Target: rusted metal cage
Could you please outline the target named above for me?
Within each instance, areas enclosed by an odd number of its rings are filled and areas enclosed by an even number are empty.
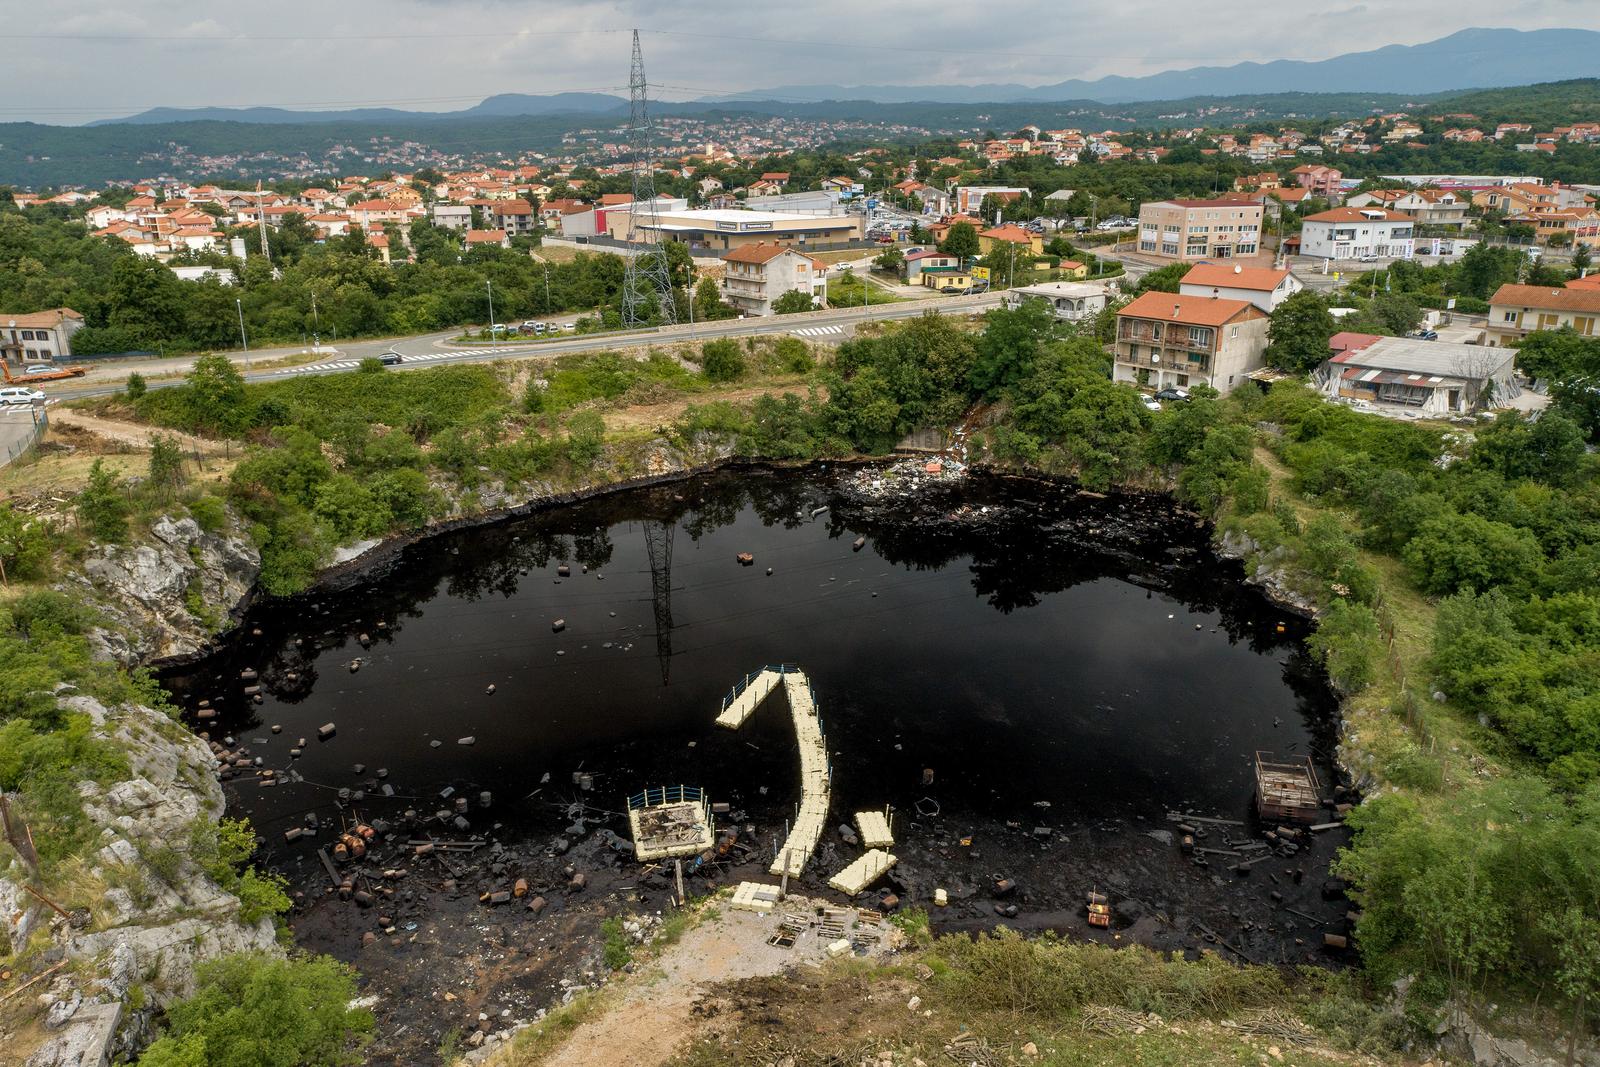
[[[1259,814],[1264,821],[1311,823],[1319,822],[1324,806],[1319,777],[1309,756],[1297,756],[1281,760],[1273,753],[1258,750],[1255,755],[1256,801]]]

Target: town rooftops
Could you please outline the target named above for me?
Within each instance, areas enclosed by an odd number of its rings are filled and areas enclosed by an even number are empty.
[[[1007,224],[982,231],[979,236],[1010,243],[1031,244],[1035,237],[1031,232],[1013,224]]]
[[[1153,291],[1141,295],[1117,312],[1119,317],[1154,319],[1185,324],[1218,327],[1236,319],[1264,318],[1265,314],[1249,302],[1220,298],[1178,295]]]
[[[909,262],[932,258],[942,258],[955,259],[958,257],[932,249],[925,249],[909,253],[904,256],[905,261]]]
[[[721,257],[724,262],[755,264],[764,264],[786,253],[792,252],[810,260],[814,266],[821,267],[825,264],[792,248],[774,243],[761,242],[732,249]]]
[[[506,231],[502,229],[469,229],[465,236],[465,243],[469,245],[490,243],[497,244],[505,242],[507,238]]]
[[[1330,351],[1339,354],[1360,350],[1381,339],[1383,335],[1375,335],[1349,331],[1339,331],[1331,336],[1329,340]]]
[[[1265,292],[1273,292],[1289,277],[1290,272],[1285,269],[1257,268],[1216,263],[1197,263],[1182,278],[1179,284],[1241,289]]]
[[[83,320],[83,316],[74,310],[63,307],[39,312],[0,316],[0,324],[8,328],[51,328],[60,326],[65,319]]]
[[[602,194],[599,202],[601,206],[609,207],[631,203],[635,199],[632,193],[612,193],[610,194]]]
[[[1366,207],[1360,208],[1340,207],[1306,216],[1304,221],[1313,222],[1342,223],[1357,223],[1382,221],[1405,222],[1415,221],[1411,216],[1404,213],[1376,207]]]
[[[1016,288],[1012,291],[1023,297],[1035,296],[1049,298],[1084,298],[1105,295],[1105,291],[1101,286],[1085,283],[1063,282],[1045,282]]]
[[[1504,284],[1490,298],[1491,305],[1506,305],[1555,310],[1582,312],[1600,312],[1600,290],[1586,287],[1574,288],[1550,288],[1539,286]]]
[[[1565,288],[1600,292],[1600,274],[1594,274],[1581,278],[1568,280]]]

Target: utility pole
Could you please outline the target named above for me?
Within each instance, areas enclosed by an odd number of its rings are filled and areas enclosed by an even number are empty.
[[[250,369],[250,361],[247,336],[246,334],[244,318],[242,311],[242,299],[236,297],[236,307],[238,315],[242,347],[244,354],[247,375]]]
[[[314,319],[313,342],[313,351],[320,351],[320,317],[314,289],[311,294],[311,299]]]
[[[497,348],[497,333],[495,329],[495,323],[492,299],[492,280],[486,279],[486,286],[488,297],[488,310],[490,323],[491,345],[492,348]]]
[[[261,252],[264,259],[270,264],[270,254],[266,221],[264,211],[264,198],[261,182],[258,178],[257,188],[258,212],[258,224]]]

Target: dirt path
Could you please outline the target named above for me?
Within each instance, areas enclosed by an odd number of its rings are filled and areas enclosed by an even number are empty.
[[[797,382],[792,385],[748,388],[717,392],[713,394],[695,395],[654,404],[641,404],[602,413],[607,430],[612,432],[642,429],[652,430],[672,423],[692,405],[723,401],[739,405],[751,402],[765,394],[781,396],[783,392],[792,392],[804,398],[808,388],[804,382]]]
[[[690,931],[650,966],[631,978],[619,1001],[578,1026],[566,1041],[541,1062],[544,1067],[659,1067],[708,1023],[694,1013],[694,1005],[711,986],[728,981],[776,974],[793,967],[819,964],[826,959],[826,944],[815,927],[806,930],[791,950],[769,946],[766,941],[777,929],[781,917],[725,909]],[[816,902],[792,897],[783,910],[797,914],[814,914]],[[511,1052],[490,1060],[493,1067],[520,1067],[527,1063]]]
[[[69,408],[57,406],[50,411],[50,420],[53,427],[73,427],[109,440],[142,449],[149,449],[152,437],[162,434],[176,438],[187,451],[221,455],[226,449],[226,443],[203,439],[176,431],[147,425],[99,417]]]

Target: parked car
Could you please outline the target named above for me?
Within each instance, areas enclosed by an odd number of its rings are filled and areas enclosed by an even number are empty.
[[[403,357],[400,353],[390,350],[382,353],[377,357],[382,364],[386,366],[397,365],[403,363]]]
[[[1146,409],[1156,413],[1163,410],[1160,402],[1154,397],[1145,394],[1141,394],[1141,402]]]
[[[30,405],[43,402],[46,398],[43,392],[19,386],[0,389],[0,404],[9,405]]]
[[[1155,398],[1160,401],[1187,401],[1190,397],[1187,389],[1180,387],[1167,387],[1160,390],[1155,394]]]
[[[939,287],[939,292],[949,295],[960,295],[963,291],[959,286],[951,285]]]
[[[1375,253],[1369,253],[1371,252],[1362,254],[1358,258],[1358,262],[1369,263],[1374,263],[1379,261],[1380,257]]]
[[[1435,331],[1431,329],[1423,329],[1418,331],[1415,335],[1419,339],[1430,341],[1437,341],[1440,335]]]

